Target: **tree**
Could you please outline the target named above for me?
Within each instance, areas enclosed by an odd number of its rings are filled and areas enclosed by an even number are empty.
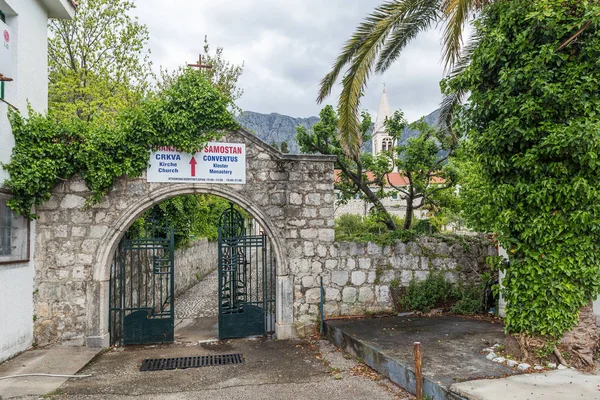
[[[167,219],[174,227],[177,247],[187,246],[191,237],[206,237],[211,240],[216,239],[216,230],[218,219],[222,211],[228,206],[228,202],[220,197],[207,195],[184,195],[166,200],[154,206],[149,212],[155,218]],[[195,72],[208,82],[228,100],[228,107],[231,112],[241,111],[234,103],[244,94],[242,89],[238,87],[238,80],[243,71],[243,65],[234,65],[224,59],[222,47],[217,47],[215,53],[211,54],[207,37],[205,35],[202,59],[202,63],[212,67],[208,69],[203,69]],[[183,74],[190,72],[188,67],[183,66],[171,72],[162,69],[157,87],[159,93],[169,88],[180,79]]]
[[[211,67],[206,69],[201,69],[200,73],[218,90],[230,100],[230,109],[235,112],[242,112],[235,103],[243,94],[243,89],[238,87],[238,82],[239,78],[243,72],[244,64],[239,65],[233,64],[225,60],[223,53],[224,49],[221,47],[217,47],[214,54],[211,54],[207,36],[205,36],[204,41],[202,59],[202,63]],[[182,66],[175,70],[170,72],[161,68],[160,77],[157,88],[161,89],[171,84],[187,67]]]
[[[49,25],[50,37],[48,42],[49,70],[49,111],[59,120],[77,117],[85,121],[93,120],[108,123],[112,122],[119,111],[140,101],[147,93],[152,75],[149,54],[145,49],[149,36],[147,28],[128,14],[135,7],[132,1],[114,0],[87,0],[80,4],[73,20],[64,20],[52,19]]]
[[[331,71],[322,79],[317,99],[319,103],[329,96],[333,87],[344,67],[348,67],[342,78],[342,90],[339,100],[339,126],[342,144],[350,156],[358,157],[361,141],[359,117],[360,98],[366,88],[367,81],[374,67],[377,73],[384,73],[399,56],[404,47],[422,31],[441,22],[446,24],[444,32],[442,53],[447,69],[451,69],[461,58],[463,27],[473,13],[479,11],[493,0],[394,0],[385,2],[374,10],[356,29],[353,35],[345,44],[341,53],[336,60]]]
[[[280,151],[285,154],[290,153],[288,145],[286,141],[282,141],[280,145]]]
[[[389,163],[379,163],[385,168],[377,174],[385,176],[390,186],[401,194],[406,203],[406,212],[404,222],[404,229],[410,229],[414,211],[423,207],[437,208],[441,206],[439,192],[452,188],[456,185],[456,172],[448,160],[453,151],[453,147],[437,128],[430,126],[422,119],[409,125],[409,128],[420,132],[419,137],[409,138],[405,145],[394,145],[391,151],[384,153],[389,159]],[[385,124],[386,130],[394,139],[394,143],[398,143],[407,124],[401,112],[396,110],[391,119],[386,119]],[[394,185],[390,179],[390,173],[396,170],[407,179],[409,185],[405,186]]]
[[[508,252],[510,260],[503,283],[506,302],[505,330],[509,333],[519,335],[524,351],[529,336],[546,341],[562,340],[561,346],[573,356],[570,363],[591,367],[598,337],[590,302],[600,293],[600,240],[600,184],[598,179],[600,144],[600,94],[598,87],[600,80],[600,5],[596,2],[573,0],[528,1],[514,0],[494,4],[486,9],[475,26],[481,40],[464,72],[448,82],[450,90],[471,91],[468,106],[462,109],[456,128],[467,132],[469,141],[466,145],[471,170],[461,189],[468,219],[473,227],[497,233],[499,241]],[[569,332],[577,326],[577,333]]]
[[[374,157],[370,154],[362,154],[359,158],[353,159],[347,156],[343,151],[338,134],[338,117],[332,106],[328,105],[319,112],[320,120],[312,128],[312,132],[307,131],[306,127],[300,125],[296,129],[296,139],[302,152],[312,154],[317,153],[336,156],[335,167],[341,171],[335,184],[335,188],[340,191],[340,202],[344,203],[359,193],[374,206],[372,210],[376,217],[386,225],[389,230],[396,230],[397,226],[391,216],[380,200],[392,194],[384,190],[385,182],[385,172],[388,161],[386,157]],[[371,119],[369,113],[363,112],[361,126],[361,137],[363,141],[370,140],[369,132],[371,125]]]

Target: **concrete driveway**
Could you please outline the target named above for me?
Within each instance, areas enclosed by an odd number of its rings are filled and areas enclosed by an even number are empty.
[[[91,378],[68,381],[49,397],[55,399],[129,399],[133,398],[154,399],[312,399],[344,400],[377,399],[412,399],[413,397],[381,376],[334,348],[329,342],[279,341],[263,339],[251,340],[246,339],[204,344],[184,344],[131,347],[107,352],[98,357],[82,370],[80,374],[93,374]],[[242,353],[245,360],[243,364],[163,371],[142,372],[138,369],[145,358],[165,358],[228,353]]]

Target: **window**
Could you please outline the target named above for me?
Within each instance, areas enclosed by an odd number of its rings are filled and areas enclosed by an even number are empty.
[[[6,204],[10,197],[4,194],[0,194],[0,263],[29,261],[29,223],[26,218],[16,215]]]
[[[382,151],[384,152],[393,150],[392,149],[392,139],[388,137],[389,138],[384,138],[382,144]]]

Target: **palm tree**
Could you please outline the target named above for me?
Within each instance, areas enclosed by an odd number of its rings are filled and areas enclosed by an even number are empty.
[[[476,46],[476,42],[463,46],[463,30],[465,23],[477,12],[494,0],[390,0],[377,7],[356,29],[350,39],[346,42],[331,71],[322,79],[317,100],[320,104],[329,95],[343,68],[349,66],[342,79],[343,88],[339,100],[339,127],[341,134],[341,142],[350,156],[357,157],[360,145],[359,112],[360,99],[374,66],[376,74],[385,72],[399,56],[404,47],[421,32],[440,22],[445,24],[442,53],[446,70],[452,70],[456,65],[461,69],[468,64],[469,55]],[[450,113],[446,107],[452,107],[460,101],[462,93],[458,93],[445,100],[443,105],[442,122],[449,120]],[[462,54],[463,47],[466,51]]]

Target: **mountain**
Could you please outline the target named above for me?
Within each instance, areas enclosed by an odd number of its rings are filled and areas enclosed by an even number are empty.
[[[242,127],[251,132],[256,134],[262,140],[270,144],[274,142],[279,145],[283,141],[287,142],[291,154],[299,154],[299,147],[295,139],[296,133],[296,126],[303,125],[309,130],[319,121],[319,117],[297,118],[276,113],[264,114],[250,111],[246,111],[237,117],[238,121]],[[440,111],[436,110],[424,117],[426,123],[431,125],[435,125]],[[404,144],[408,138],[417,136],[419,132],[405,129],[399,144]],[[362,150],[369,153],[372,151],[372,144],[369,140],[368,142],[363,143]]]
[[[295,139],[297,126],[303,125],[309,130],[319,121],[319,117],[296,118],[275,113],[267,114],[263,114],[250,111],[246,111],[237,117],[238,121],[242,127],[251,132],[256,134],[259,138],[269,144],[274,142],[279,145],[283,141],[287,142],[290,153],[296,154],[300,153],[299,147]]]

